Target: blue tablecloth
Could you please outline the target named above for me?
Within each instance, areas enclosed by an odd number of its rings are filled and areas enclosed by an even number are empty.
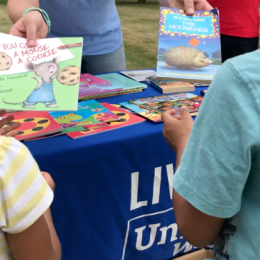
[[[63,248],[63,260],[163,260],[170,259],[194,249],[179,235],[173,212],[171,198],[171,180],[174,171],[175,155],[162,136],[163,124],[147,121],[146,122],[74,140],[67,136],[63,136],[40,140],[26,143],[42,170],[50,172],[56,183],[56,188],[54,202],[52,206],[53,219]],[[97,101],[114,104],[136,98],[162,94],[149,86],[144,92],[101,99]],[[203,88],[198,88],[195,93],[199,94]]]

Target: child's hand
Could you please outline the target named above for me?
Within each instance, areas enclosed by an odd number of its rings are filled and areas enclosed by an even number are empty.
[[[49,173],[45,172],[41,172],[44,178],[50,187],[53,191],[54,193],[55,187],[55,181],[54,183],[53,179]]]
[[[12,115],[8,116],[4,118],[1,118],[2,116],[6,114],[6,112],[5,110],[1,110],[0,113],[0,135],[3,136],[14,137],[17,133],[19,131],[15,131],[20,125],[20,123],[18,122],[13,122],[12,124],[8,125],[6,125],[14,120],[14,116]]]
[[[175,113],[174,109],[164,112],[162,116],[162,120],[164,121],[164,125],[163,134],[166,140],[175,152],[179,149],[184,149],[188,140],[193,124],[193,120],[191,116],[187,107],[184,106],[180,108],[180,114],[174,117]]]

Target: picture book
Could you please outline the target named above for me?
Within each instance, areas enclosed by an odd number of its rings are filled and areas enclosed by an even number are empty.
[[[209,11],[195,11],[194,16],[188,16],[183,10],[171,8],[160,8],[160,16],[158,42],[157,69],[157,77],[163,79],[170,79],[181,80],[200,83],[210,83],[221,65],[221,53],[220,36],[219,17],[217,8]]]
[[[119,117],[115,115],[105,107],[93,99],[88,101],[78,102],[78,111],[72,111],[66,112],[58,111],[50,112],[51,116],[64,128],[63,133],[72,131],[72,128],[80,126],[87,125],[92,128],[104,127],[107,126],[106,122],[114,121],[119,119]]]
[[[129,102],[148,109],[151,110],[155,111],[161,114],[165,111],[169,110],[170,109],[174,109],[176,110],[176,114],[179,114],[179,110],[181,106],[187,106],[192,116],[198,115],[197,114],[200,106],[203,99],[203,97],[198,96],[191,93],[178,93],[178,94],[155,96],[150,97],[131,100],[129,100]]]
[[[97,76],[108,81],[112,83],[113,85],[120,86],[124,91],[134,89],[140,88],[143,89],[147,88],[147,85],[136,81],[127,77],[124,76],[117,73],[107,73],[109,74],[105,74],[99,75]]]
[[[140,123],[145,121],[145,119],[135,115],[127,112],[121,109],[107,103],[103,103],[101,104],[116,115],[120,117],[120,121],[111,122],[107,123],[110,125],[108,127],[96,129],[86,129],[85,131],[81,131],[69,133],[67,135],[72,138],[75,139],[95,134],[100,133],[111,130],[135,124]]]
[[[144,108],[144,107],[136,105],[132,103],[128,102],[122,102],[119,104],[133,111],[139,115],[144,117],[154,122],[162,122],[161,115],[161,114],[152,110]]]
[[[113,84],[106,80],[86,73],[81,75],[80,78],[79,97],[85,97],[89,96],[105,94],[122,90],[123,88],[115,84]]]
[[[0,33],[1,40],[0,49],[0,109],[14,110],[49,111],[73,111],[77,110],[82,49],[83,39],[79,37],[75,38],[55,38],[41,39],[37,40],[37,45],[33,48],[29,48],[26,39],[5,34]]]
[[[79,101],[95,99],[104,98],[108,97],[121,95],[135,93],[143,91],[143,89],[141,88],[136,88],[138,89],[134,89],[119,91],[113,92],[101,94],[88,96],[83,96],[79,97]]]
[[[18,127],[18,132],[15,138],[19,140],[23,140],[33,138],[50,134],[53,134],[62,131],[62,126],[55,121],[50,115],[48,112],[40,111],[20,111],[22,112],[10,113],[6,114],[2,117],[5,117],[9,115],[13,115],[14,116],[14,120],[8,124],[12,124],[14,122],[20,122],[21,124],[19,128]]]
[[[167,80],[163,79],[159,79],[155,77],[148,77],[147,79],[146,77],[146,82],[153,87],[157,89],[164,94],[180,92],[191,92],[195,91],[195,86],[192,84],[188,82],[179,81]]]
[[[130,71],[120,71],[120,73],[134,80],[139,81],[145,81],[145,80],[147,77],[156,76],[156,72],[153,70],[132,70]]]

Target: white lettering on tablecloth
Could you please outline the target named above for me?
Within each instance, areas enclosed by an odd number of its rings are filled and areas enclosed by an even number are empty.
[[[146,200],[138,201],[139,178],[139,172],[135,172],[131,174],[131,199],[130,210],[134,210],[138,208],[143,207],[148,205],[148,200]],[[162,167],[156,167],[154,171],[153,193],[152,204],[158,204],[160,199],[161,178]],[[169,189],[170,198],[172,199],[172,180],[174,173],[173,164],[170,164],[166,166]]]

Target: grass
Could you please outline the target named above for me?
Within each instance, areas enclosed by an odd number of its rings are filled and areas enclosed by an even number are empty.
[[[136,0],[130,0],[126,1],[122,0],[116,2],[119,14],[121,21],[124,40],[127,64],[127,69],[137,69],[154,68],[156,65],[157,46],[158,28],[158,24],[159,6],[157,0],[147,0],[147,4],[138,4]],[[8,2],[5,0],[0,0],[0,32],[9,33],[10,29],[12,25],[8,17],[5,3]]]

